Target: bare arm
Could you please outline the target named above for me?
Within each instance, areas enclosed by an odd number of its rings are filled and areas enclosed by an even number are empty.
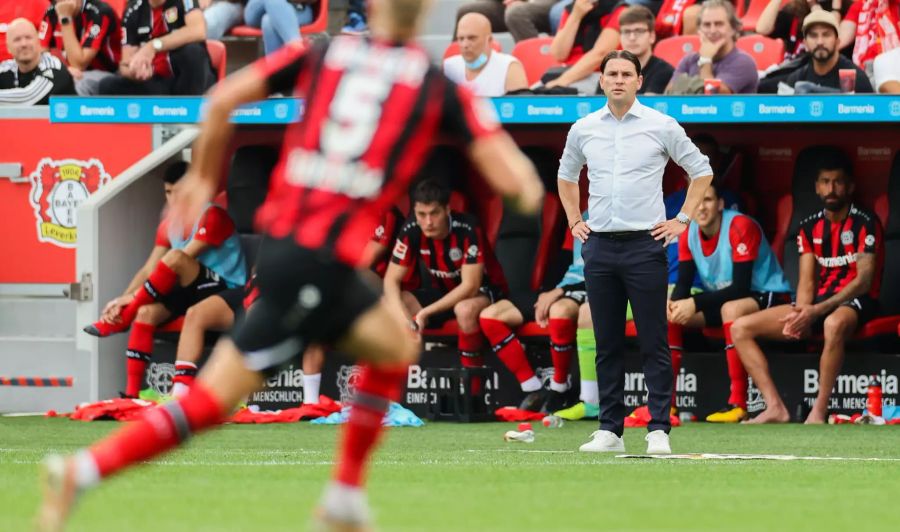
[[[566,215],[567,225],[570,228],[583,218],[580,209],[580,187],[579,183],[558,179],[558,194]]]
[[[815,274],[816,264],[814,254],[810,252],[802,254],[799,259],[799,267],[798,282],[796,300],[796,305],[809,305],[813,303],[816,286]]]
[[[683,212],[692,218],[696,212],[708,187],[712,181],[713,175],[709,175],[690,180],[685,200],[682,207],[681,212]]]
[[[412,315],[403,303],[401,295],[401,283],[407,272],[408,268],[392,262],[388,266],[385,273],[383,287],[385,301],[389,307],[394,309],[398,316],[404,317],[407,322],[412,322]]]
[[[533,164],[518,148],[510,136],[504,130],[492,135],[473,141],[469,148],[469,157],[493,190],[507,198],[514,198],[518,209],[527,214],[537,213],[541,207],[544,189],[542,183]]]
[[[851,45],[855,42],[857,29],[857,24],[851,21],[844,20],[840,22],[839,31],[839,48],[843,49]]]
[[[592,49],[589,51],[571,67],[567,70],[559,77],[548,84],[548,86],[567,86],[584,78],[595,72],[599,67],[606,55],[618,46],[620,37],[619,31],[611,28],[605,28],[598,37]]]
[[[75,33],[74,26],[72,23],[61,26],[64,48],[66,55],[66,60],[70,66],[84,70],[89,66],[97,54],[97,50],[82,47],[80,42]]]
[[[507,93],[528,88],[528,82],[524,67],[519,61],[514,61],[509,66],[507,73],[505,85],[505,90]]]
[[[476,296],[482,283],[484,268],[484,264],[463,264],[461,271],[461,281],[459,285],[455,287],[435,302],[425,307],[420,311],[420,315],[429,316],[453,309],[454,306],[461,301]]]
[[[119,70],[119,73],[128,78],[134,78],[134,71],[131,67],[131,60],[140,48],[133,46],[126,45],[122,47],[122,53]]]
[[[872,283],[876,266],[876,258],[874,254],[870,253],[859,253],[857,260],[857,276],[842,289],[831,297],[815,305],[815,313],[821,316],[829,314],[842,304],[854,298],[867,293],[871,288]]]
[[[575,38],[584,15],[574,10],[553,38],[550,47],[550,52],[554,58],[561,62],[565,61],[569,56],[573,47]]]
[[[762,35],[769,36],[774,30],[776,19],[781,7],[781,0],[770,0],[769,2],[759,17],[756,24],[756,32]]]

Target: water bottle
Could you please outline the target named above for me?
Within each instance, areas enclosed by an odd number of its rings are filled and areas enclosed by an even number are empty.
[[[514,431],[507,431],[504,435],[504,440],[507,442],[516,442],[532,443],[534,440],[534,430],[526,430],[522,432]]]
[[[875,376],[871,376],[869,382],[867,392],[866,409],[871,416],[881,417],[883,412],[883,397],[881,384]]]
[[[549,415],[542,418],[542,423],[545,427],[550,428],[558,428],[563,427],[564,421],[561,417],[554,415]]]

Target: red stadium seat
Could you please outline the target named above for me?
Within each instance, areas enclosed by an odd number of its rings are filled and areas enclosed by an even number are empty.
[[[182,329],[184,321],[184,316],[179,316],[177,318],[158,327],[156,331],[158,333],[179,333]]]
[[[686,55],[699,50],[700,46],[700,40],[698,36],[694,35],[688,35],[684,36],[675,36],[660,40],[656,45],[653,52],[653,54],[671,64],[673,67],[677,67],[682,58]]]
[[[880,221],[883,227],[887,227],[890,207],[888,196],[887,194],[882,194],[877,197],[874,206],[874,210]]]
[[[316,17],[311,23],[300,27],[300,31],[302,35],[314,33],[322,33],[327,30],[328,22],[328,18],[329,0],[319,0],[317,4],[312,7],[316,12]],[[263,35],[261,29],[249,26],[241,25],[233,28],[229,31],[229,35],[234,37],[253,38],[259,38]]]
[[[443,57],[444,60],[452,56],[460,54],[459,48],[459,44],[455,41],[449,44],[445,50]],[[502,48],[500,44],[497,40],[492,40],[492,46],[493,50],[498,52],[502,52]]]
[[[770,0],[749,0],[749,4],[746,9],[746,12],[738,15],[740,17],[742,24],[742,30],[746,32],[755,32],[756,24],[765,7],[770,3]],[[787,4],[791,0],[782,0],[782,7]],[[740,4],[744,0],[738,0]]]
[[[210,58],[210,62],[217,75],[217,80],[220,81],[226,77],[227,56],[226,47],[222,42],[215,40],[207,40],[206,43],[208,53]]]
[[[737,47],[752,56],[759,71],[765,70],[774,65],[780,64],[784,57],[784,42],[779,39],[774,39],[760,35],[748,35],[739,38],[737,42]]]
[[[550,52],[550,45],[553,38],[545,37],[539,37],[519,41],[515,46],[512,53],[523,65],[529,85],[538,82],[546,71],[552,67],[561,66],[560,62],[556,60]]]

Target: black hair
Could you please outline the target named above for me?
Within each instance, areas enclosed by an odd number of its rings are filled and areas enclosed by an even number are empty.
[[[168,166],[164,171],[163,180],[165,183],[173,185],[179,181],[186,173],[189,165],[183,161],[178,161]]]
[[[623,59],[632,63],[635,67],[637,76],[641,76],[641,67],[640,60],[632,53],[625,50],[613,50],[605,56],[600,66],[601,75],[605,73],[605,68],[608,62],[613,59]]]
[[[836,148],[821,154],[818,163],[818,170],[817,175],[823,171],[832,170],[842,170],[847,179],[853,180],[854,176],[852,163],[850,159],[844,152]]]
[[[419,182],[413,190],[411,197],[413,203],[431,204],[435,202],[443,206],[448,205],[450,200],[451,192],[449,188],[441,182],[435,179],[426,178]]]

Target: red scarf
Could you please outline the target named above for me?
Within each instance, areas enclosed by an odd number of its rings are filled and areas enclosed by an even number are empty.
[[[898,16],[893,10],[896,6],[887,0],[861,0],[863,3],[861,7],[857,27],[853,59],[858,66],[865,69],[865,64],[873,60],[877,55],[891,50],[900,46],[900,36],[898,36]]]

